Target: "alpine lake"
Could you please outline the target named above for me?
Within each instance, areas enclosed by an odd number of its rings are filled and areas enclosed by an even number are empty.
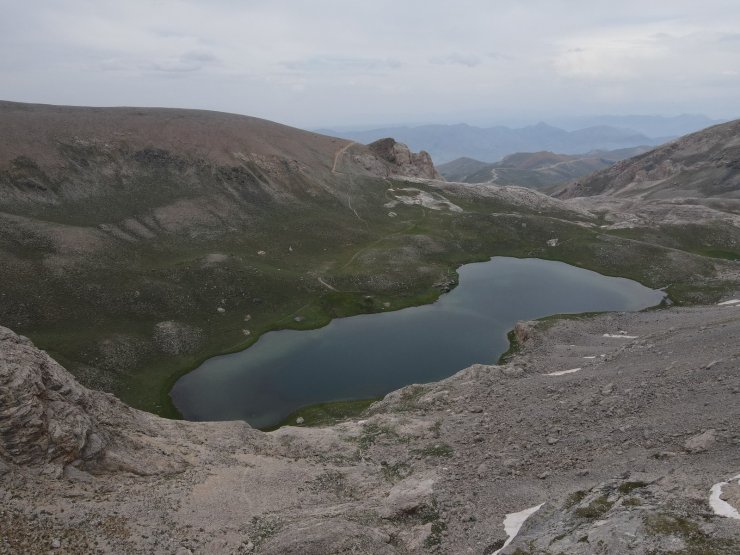
[[[632,280],[606,276],[556,261],[495,257],[486,262],[466,264],[458,269],[459,285],[432,304],[384,313],[361,315],[333,320],[327,326],[312,330],[283,330],[265,333],[254,345],[243,351],[211,358],[176,382],[171,392],[173,402],[185,419],[198,421],[245,420],[255,428],[266,429],[274,427],[300,407],[328,402],[377,398],[406,385],[441,380],[474,363],[494,364],[509,347],[507,334],[518,321],[535,319],[551,315],[609,311],[636,311],[657,305],[666,297],[662,291],[650,289]]]

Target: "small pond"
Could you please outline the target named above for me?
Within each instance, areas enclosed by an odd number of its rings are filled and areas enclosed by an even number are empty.
[[[492,364],[508,348],[507,333],[519,321],[555,314],[600,311],[633,311],[660,304],[664,292],[650,289],[632,280],[605,276],[559,262],[541,260],[495,257],[487,262],[467,264],[459,268],[459,286],[433,304],[390,312],[336,319],[323,328],[305,331],[285,330],[266,333],[252,347],[240,352],[211,358],[177,381],[171,392],[174,404],[186,419],[199,421],[243,419],[259,429],[274,426],[299,407],[330,401],[379,397],[404,385],[440,380],[474,363]]]

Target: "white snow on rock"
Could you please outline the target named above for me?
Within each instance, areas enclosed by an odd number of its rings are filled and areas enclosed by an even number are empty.
[[[740,299],[734,299],[730,300],[718,303],[718,307],[719,306],[731,305],[740,303]]]
[[[545,374],[547,376],[559,376],[574,373],[580,371],[581,369],[580,367],[572,369],[559,371]]]
[[[504,528],[508,537],[502,547],[491,554],[496,555],[509,545],[516,536],[524,523],[528,518],[542,507],[544,503],[519,512],[507,514],[504,519]]]
[[[740,514],[737,509],[722,499],[721,498],[723,487],[736,480],[737,480],[740,485],[740,474],[727,481],[715,484],[711,487],[710,492],[709,504],[715,514],[717,515],[740,520]]]
[[[587,359],[594,359],[597,357],[595,356],[585,356],[582,358]]]
[[[603,337],[610,338],[631,339],[635,339],[639,337],[635,335],[617,334],[603,334]]]
[[[447,210],[453,212],[463,212],[462,208],[456,205],[439,193],[431,193],[414,188],[403,188],[398,190],[386,189],[394,194],[395,200],[385,204],[385,208],[394,208],[400,204],[407,205],[417,205],[434,210]]]

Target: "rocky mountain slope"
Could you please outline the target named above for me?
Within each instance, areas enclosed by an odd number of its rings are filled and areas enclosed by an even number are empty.
[[[449,181],[472,183],[485,183],[499,185],[513,185],[541,189],[565,183],[608,167],[618,161],[646,152],[650,147],[638,147],[609,151],[595,151],[581,155],[566,155],[549,152],[519,153],[509,155],[499,162],[488,164],[468,158],[463,158],[438,166],[438,170],[443,177]]]
[[[260,553],[264,554],[409,553],[557,554],[562,553],[738,553],[740,529],[732,511],[740,508],[738,474],[740,358],[735,339],[740,333],[740,302],[721,306],[608,315],[517,326],[520,352],[500,367],[475,365],[439,383],[405,387],[370,407],[362,418],[323,428],[286,427],[271,433],[258,432],[241,423],[193,423],[169,421],[128,408],[111,396],[85,389],[47,355],[6,328],[0,329],[0,553]],[[530,508],[532,513],[509,544],[504,547],[512,515]]]
[[[563,187],[554,194],[560,198],[601,195],[612,197],[648,199],[660,199],[690,197],[740,198],[740,119],[731,122],[714,126],[682,138],[642,155],[622,161],[607,169]]]
[[[334,267],[341,259],[346,280],[357,279],[346,260],[365,244],[409,227],[404,218],[392,219],[383,205],[393,201],[387,177],[437,178],[429,155],[415,154],[392,140],[372,148],[244,116],[188,110],[115,108],[111,109],[59,107],[1,102],[0,115],[0,321],[30,334],[68,363],[85,382],[112,390],[155,411],[161,403],[164,376],[193,364],[198,357],[254,340],[266,328],[294,324],[291,313],[328,290],[318,278],[340,285]],[[309,307],[305,326],[327,320],[334,311],[351,311],[355,296],[338,295]],[[439,277],[417,276],[427,290]],[[380,263],[372,273],[384,273]],[[132,386],[139,378],[150,382]]]

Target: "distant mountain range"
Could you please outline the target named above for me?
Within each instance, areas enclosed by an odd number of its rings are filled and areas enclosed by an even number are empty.
[[[516,185],[539,189],[562,184],[606,168],[618,161],[647,152],[651,148],[647,146],[634,147],[610,151],[593,151],[585,154],[575,155],[556,154],[548,151],[529,153],[520,153],[509,155],[499,162],[487,163],[469,158],[460,158],[437,167],[440,174],[448,181],[471,183],[488,183],[498,185]]]
[[[713,119],[704,115],[694,114],[684,114],[676,116],[628,115],[624,116],[608,115],[591,116],[549,119],[551,124],[569,131],[596,126],[612,126],[632,129],[642,134],[652,137],[682,136],[726,121],[725,119]]]
[[[669,138],[652,138],[630,129],[607,126],[597,126],[569,131],[543,123],[521,128],[500,126],[485,128],[476,127],[465,124],[451,125],[426,125],[418,127],[402,127],[342,132],[321,129],[321,133],[340,137],[367,144],[385,137],[392,137],[415,150],[426,150],[437,165],[465,156],[486,162],[497,162],[507,155],[520,152],[550,151],[566,154],[578,154],[595,150],[611,150],[646,145],[653,146],[665,142]]]
[[[497,162],[507,155],[522,152],[550,151],[565,154],[580,154],[597,150],[612,150],[642,146],[655,146],[666,142],[678,136],[704,128],[719,122],[703,116],[686,115],[673,117],[651,116],[607,116],[559,119],[559,127],[544,123],[518,128],[504,126],[478,127],[465,124],[445,125],[398,126],[364,130],[343,130],[321,129],[316,132],[368,144],[382,138],[391,137],[407,145],[413,150],[426,150],[431,156],[436,165],[440,165],[462,157],[472,158],[487,163]]]

